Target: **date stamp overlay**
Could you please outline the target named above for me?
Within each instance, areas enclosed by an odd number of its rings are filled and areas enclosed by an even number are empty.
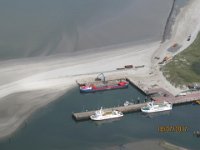
[[[165,126],[158,126],[158,128],[157,129],[159,133],[182,133],[189,132],[189,130],[188,126],[182,125],[169,125]],[[199,138],[200,138],[200,130],[197,130],[193,131],[193,136]]]
[[[158,128],[158,132],[163,133],[173,132],[176,133],[187,132],[188,131],[188,127],[183,125],[169,125],[167,126],[159,126]]]

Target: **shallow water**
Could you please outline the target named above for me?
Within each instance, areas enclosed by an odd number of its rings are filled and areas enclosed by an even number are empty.
[[[17,150],[30,149],[46,150],[61,149],[90,149],[99,148],[101,149],[115,145],[120,145],[140,140],[149,139],[163,139],[169,142],[192,149],[200,149],[200,139],[193,136],[193,131],[200,130],[200,122],[198,114],[200,113],[200,106],[191,104],[178,106],[173,109],[170,113],[164,113],[146,116],[141,113],[142,112],[126,114],[122,119],[100,122],[95,122],[88,120],[89,121],[78,122],[74,121],[71,116],[72,112],[78,112],[84,110],[88,110],[100,108],[101,106],[105,107],[121,105],[127,100],[136,100],[140,99],[142,101],[145,97],[140,92],[130,86],[128,89],[100,92],[88,94],[81,94],[78,92],[78,88],[74,89],[54,102],[38,111],[30,118],[26,122],[22,127],[22,128],[9,138],[0,142],[0,150],[9,150],[13,149]],[[164,133],[158,132],[158,126],[169,126],[173,126],[180,125],[188,127],[188,132],[174,133]]]
[[[50,0],[17,0],[19,1],[11,0],[1,0],[0,3],[0,59],[7,59],[34,56],[43,56],[66,52],[72,52],[81,50],[120,44],[148,40],[155,41],[161,38],[167,17],[171,8],[172,0],[112,0],[83,0],[57,0],[58,1]]]

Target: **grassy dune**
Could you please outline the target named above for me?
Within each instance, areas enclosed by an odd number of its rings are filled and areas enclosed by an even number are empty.
[[[177,86],[182,86],[186,84],[196,82],[200,82],[200,33],[199,33],[196,39],[190,47],[189,47],[185,50],[174,57],[173,60],[162,68],[164,76],[174,85]]]

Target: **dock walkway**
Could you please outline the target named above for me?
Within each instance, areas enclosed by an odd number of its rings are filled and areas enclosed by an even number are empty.
[[[194,93],[188,94],[184,96],[172,97],[159,97],[153,98],[153,100],[158,101],[167,101],[173,104],[180,104],[192,102],[198,100],[200,100],[200,92],[196,92]]]

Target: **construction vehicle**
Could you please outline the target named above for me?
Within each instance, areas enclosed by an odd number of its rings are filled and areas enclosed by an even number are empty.
[[[105,80],[106,82],[105,77],[103,73],[99,73],[95,79],[95,81],[100,81],[105,82]]]
[[[172,60],[173,57],[170,55],[166,55],[168,56],[165,56],[161,62],[158,63],[160,64],[164,64],[164,63],[169,61]]]

